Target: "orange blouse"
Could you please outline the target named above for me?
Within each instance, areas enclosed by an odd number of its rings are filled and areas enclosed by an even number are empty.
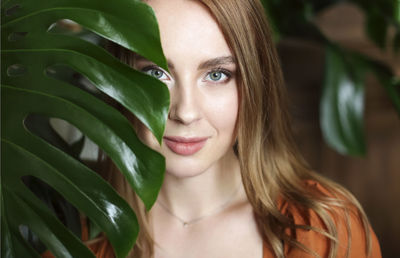
[[[351,246],[349,256],[351,258],[362,258],[366,257],[375,258],[381,258],[381,252],[378,240],[372,228],[369,227],[371,238],[371,244],[372,248],[369,256],[365,254],[366,246],[365,232],[360,218],[357,214],[356,209],[349,207],[350,232],[351,238]],[[296,240],[311,250],[315,252],[321,257],[328,257],[330,245],[329,239],[321,234],[312,230],[296,229],[294,236]],[[292,217],[295,224],[305,225],[309,225],[317,228],[326,229],[323,222],[313,210],[301,211],[295,206],[287,202],[280,202],[280,210],[282,214]],[[346,227],[345,213],[338,208],[334,208],[336,216],[333,216],[337,230],[339,243],[337,257],[346,257],[346,253],[348,245],[348,235]],[[314,256],[305,252],[298,248],[291,248],[286,244],[284,251],[286,257],[310,258]],[[319,183],[312,181],[305,182],[311,189],[319,192],[327,196],[332,196],[327,189],[323,188]],[[272,250],[267,243],[264,243],[263,252],[263,258],[274,257]]]
[[[295,235],[295,239],[316,253],[321,257],[328,257],[330,242],[325,236],[312,230],[296,229]],[[350,211],[349,214],[350,223],[351,245],[349,257],[354,258],[366,258],[365,249],[366,251],[366,241],[364,231],[361,220],[355,213]],[[280,209],[283,215],[288,215],[293,218],[295,224],[309,225],[318,228],[326,229],[323,222],[315,212],[311,210],[305,212],[300,210],[287,202],[280,202]],[[337,211],[338,216],[334,217],[335,223],[337,227],[339,244],[337,257],[346,257],[347,244],[348,236],[343,212]],[[112,246],[105,237],[104,239],[88,245],[97,258],[111,258],[115,257],[113,251]],[[307,258],[315,257],[298,248],[292,248],[285,244],[284,251],[286,257]],[[381,258],[381,253],[378,240],[372,228],[369,228],[371,235],[372,253],[367,257],[376,258]],[[318,183],[307,181],[308,185],[318,191],[330,196],[329,192]],[[268,244],[264,242],[263,249],[263,258],[269,258],[274,257],[273,251]],[[88,236],[88,229],[86,223],[82,223],[82,240],[87,242]],[[52,258],[54,257],[49,250],[42,255],[43,258]]]

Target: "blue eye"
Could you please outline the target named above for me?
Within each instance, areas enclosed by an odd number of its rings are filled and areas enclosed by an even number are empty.
[[[165,72],[160,69],[153,67],[148,67],[141,70],[143,71],[143,72],[157,79],[162,80],[167,79]]]
[[[207,80],[214,82],[224,82],[226,81],[230,78],[230,74],[231,73],[220,70],[214,70],[216,71],[212,71],[207,74],[206,79]]]
[[[217,81],[221,79],[223,74],[221,73],[223,72],[212,72],[210,75],[210,79],[214,81]]]
[[[163,73],[162,71],[153,69],[151,70],[150,71],[150,75],[156,78],[160,79],[162,77]]]

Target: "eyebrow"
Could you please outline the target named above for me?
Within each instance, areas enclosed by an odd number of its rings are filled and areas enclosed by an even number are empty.
[[[235,64],[235,58],[232,56],[221,56],[223,57],[219,57],[207,60],[203,62],[198,66],[198,70],[206,69],[209,68],[222,65]]]
[[[135,53],[134,58],[134,62],[142,61],[147,62],[152,62],[150,61],[146,58],[142,56]],[[174,67],[171,61],[169,60],[167,60],[167,66],[172,69],[174,69]]]
[[[236,61],[234,57],[232,56],[220,56],[222,57],[218,57],[207,60],[199,64],[198,69],[199,70],[207,69],[213,67],[223,65],[236,64]],[[139,55],[135,56],[135,61],[148,61],[147,59]],[[174,66],[170,60],[167,60],[167,64],[169,68],[174,69]]]

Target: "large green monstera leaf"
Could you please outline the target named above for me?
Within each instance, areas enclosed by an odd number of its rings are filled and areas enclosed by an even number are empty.
[[[93,257],[93,255],[79,239],[65,227],[49,209],[27,188],[22,179],[27,176],[35,177],[50,186],[76,207],[105,232],[113,247],[117,257],[125,257],[134,244],[139,229],[135,214],[113,188],[93,171],[74,158],[37,135],[26,126],[26,119],[31,115],[63,119],[77,128],[99,146],[113,161],[149,210],[155,201],[163,179],[165,160],[161,155],[148,148],[139,141],[129,121],[115,109],[96,96],[50,74],[56,67],[68,67],[85,77],[101,91],[121,104],[151,130],[157,139],[161,142],[169,107],[169,91],[162,83],[123,64],[100,47],[73,35],[52,32],[48,29],[62,19],[72,20],[88,30],[141,55],[167,70],[167,65],[162,52],[156,19],[151,8],[137,0],[122,0],[116,1],[98,0],[3,0],[1,6],[1,45],[1,144],[1,257],[38,257],[39,253],[21,236],[20,226],[28,227],[56,257]]]

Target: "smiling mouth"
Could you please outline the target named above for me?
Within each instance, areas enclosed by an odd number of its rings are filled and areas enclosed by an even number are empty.
[[[186,156],[192,155],[196,153],[203,148],[203,147],[208,139],[208,137],[196,137],[192,138],[178,137],[172,137],[166,136],[165,138],[164,136],[164,141],[170,150],[175,153],[179,155]]]

